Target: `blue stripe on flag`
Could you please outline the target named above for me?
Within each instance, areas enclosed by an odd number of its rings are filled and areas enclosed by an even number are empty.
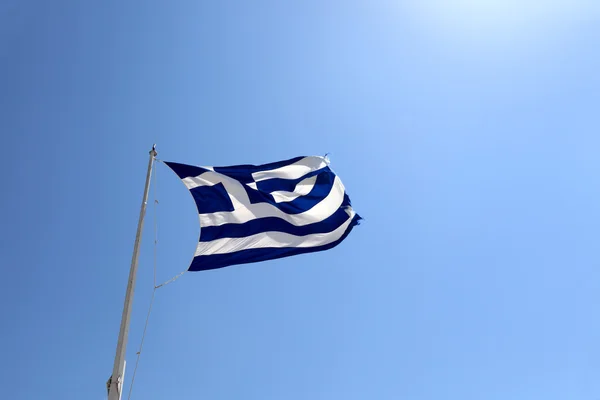
[[[305,158],[304,156],[296,157],[286,160],[263,164],[256,165],[246,164],[233,166],[219,167],[214,167],[214,170],[220,173],[226,174],[242,174],[248,172],[252,173],[271,170],[280,168],[289,165],[293,164]]]
[[[338,209],[333,215],[322,221],[313,224],[301,226],[296,226],[286,221],[279,218],[273,217],[257,219],[241,224],[226,224],[218,226],[213,226],[201,228],[200,242],[209,242],[221,238],[238,238],[252,235],[264,232],[279,232],[288,233],[297,236],[305,236],[310,234],[331,232],[348,220],[349,216],[345,209]]]
[[[293,192],[297,184],[306,179],[320,174],[324,172],[331,172],[330,167],[325,167],[318,170],[313,171],[299,178],[295,179],[291,179],[273,178],[258,182],[257,181],[257,186],[258,190],[263,192],[284,191],[288,191]]]
[[[194,177],[199,175],[210,170],[200,167],[187,165],[178,163],[170,162],[165,162],[165,164],[169,166],[181,179],[188,177]]]
[[[258,172],[271,170],[283,167],[297,162],[306,157],[296,157],[288,160],[259,165],[242,165],[223,167],[214,167],[214,171],[235,179],[243,183],[248,183],[253,182],[252,174]]]
[[[341,243],[349,234],[354,226],[358,224],[362,218],[356,214],[345,233],[336,241],[323,246],[303,248],[287,247],[289,248],[266,248],[242,250],[230,253],[198,256],[194,258],[188,271],[199,271],[216,269],[238,264],[242,264],[258,262],[277,259],[290,256],[321,251],[330,249]]]

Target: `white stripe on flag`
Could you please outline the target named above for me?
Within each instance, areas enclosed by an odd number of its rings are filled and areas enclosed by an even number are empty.
[[[276,203],[288,202],[292,201],[299,197],[309,194],[313,188],[317,179],[316,175],[303,180],[296,185],[293,192],[283,191],[276,191],[271,193]]]
[[[237,238],[227,238],[217,239],[210,242],[200,242],[196,251],[195,256],[231,253],[242,250],[264,248],[305,248],[321,246],[337,241],[343,236],[355,215],[354,211],[350,209],[348,212],[349,219],[332,232],[324,233],[312,234],[304,236],[297,236],[281,232],[265,232],[245,237]]]
[[[253,179],[257,182],[274,178],[287,179],[297,179],[311,172],[324,168],[328,165],[327,161],[324,157],[313,156],[309,157],[306,157],[292,164],[279,168],[271,170],[252,173]]]

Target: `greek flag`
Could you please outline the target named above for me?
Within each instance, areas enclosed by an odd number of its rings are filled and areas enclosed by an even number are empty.
[[[197,205],[201,228],[200,239],[189,271],[196,271],[214,269],[232,265],[263,261],[305,253],[327,250],[342,242],[361,218],[352,209],[350,200],[341,181],[329,167],[329,160],[325,157],[298,157],[290,160],[260,165],[243,165],[224,167],[199,167],[170,162],[165,162],[182,180],[191,193]]]

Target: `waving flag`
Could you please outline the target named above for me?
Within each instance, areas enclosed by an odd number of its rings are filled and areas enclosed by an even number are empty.
[[[191,193],[197,205],[201,228],[200,240],[189,271],[207,270],[238,264],[257,262],[305,253],[327,250],[342,242],[361,218],[353,210],[342,182],[329,167],[328,158],[315,156],[294,158],[290,160],[261,165],[244,165],[224,167],[199,167],[170,162],[165,162],[182,180]]]

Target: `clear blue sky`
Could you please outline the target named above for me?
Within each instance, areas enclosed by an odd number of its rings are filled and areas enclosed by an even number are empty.
[[[0,252],[1,382],[3,398],[14,400],[61,399],[103,399],[111,371],[149,149],[156,141],[161,159],[199,165],[259,164],[298,156],[331,154],[333,168],[342,177],[356,210],[366,219],[342,245],[330,251],[257,264],[189,274],[158,291],[132,399],[380,400],[497,399],[587,400],[600,398],[600,277],[598,243],[600,220],[600,72],[600,6],[580,0],[542,1],[459,0],[246,2],[150,1],[44,1],[4,0],[0,5],[0,125],[2,164]],[[158,280],[163,281],[188,267],[199,233],[195,207],[183,184],[163,165],[158,165]],[[152,289],[153,209],[148,211],[128,354],[129,382]]]

